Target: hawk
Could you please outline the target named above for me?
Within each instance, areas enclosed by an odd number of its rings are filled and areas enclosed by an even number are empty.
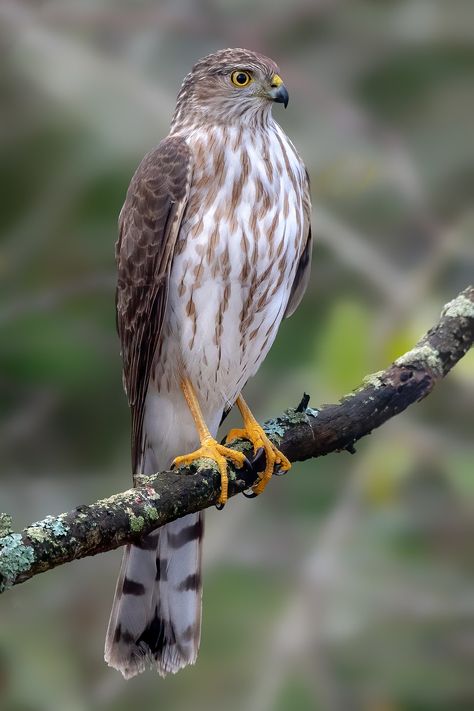
[[[272,444],[240,395],[247,380],[256,373],[275,339],[282,318],[291,315],[299,304],[308,281],[311,257],[310,198],[308,173],[293,145],[271,114],[273,102],[288,104],[288,94],[276,64],[269,58],[245,49],[224,49],[199,60],[182,83],[168,136],[144,157],[131,181],[119,219],[119,236],[116,248],[118,275],[116,298],[117,324],[122,350],[124,384],[131,410],[132,427],[131,440],[133,475],[149,474],[204,457],[215,461],[221,473],[220,504],[227,500],[227,459],[242,467],[245,455],[215,441],[222,416],[236,403],[243,418],[243,429],[230,431],[226,442],[241,435],[266,452],[265,465],[253,492],[262,493],[276,466],[285,471],[291,464]],[[203,533],[203,513],[199,511],[164,526],[126,547],[107,633],[104,659],[128,678],[140,673],[149,662],[163,676],[196,661],[200,638],[201,616],[201,548]]]

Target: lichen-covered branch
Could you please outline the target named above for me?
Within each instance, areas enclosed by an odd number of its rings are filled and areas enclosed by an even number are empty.
[[[172,520],[215,504],[219,496],[220,476],[210,460],[199,460],[196,466],[140,478],[137,487],[89,505],[80,506],[67,513],[47,517],[18,533],[12,531],[10,517],[0,513],[0,592],[37,574],[72,560],[114,549]],[[474,340],[474,287],[469,287],[444,308],[439,322],[408,352],[399,358],[385,370],[366,377],[360,387],[336,404],[326,405],[317,410],[308,408],[308,397],[304,397],[300,405],[267,422],[265,428],[269,436],[291,461],[300,461],[342,450],[353,452],[355,442],[413,403],[423,399],[470,348]],[[229,495],[234,495],[249,488],[257,478],[254,469],[238,470],[229,465],[230,482]],[[248,442],[238,439],[232,445],[251,456]]]

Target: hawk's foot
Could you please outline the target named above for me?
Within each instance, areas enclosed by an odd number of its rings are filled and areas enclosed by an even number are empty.
[[[232,461],[238,469],[245,464],[248,466],[248,461],[244,454],[220,444],[212,437],[203,417],[201,409],[195,392],[192,384],[187,378],[183,378],[181,382],[181,388],[195,423],[199,437],[200,443],[200,448],[188,454],[176,457],[173,462],[174,466],[188,465],[200,458],[207,458],[215,462],[219,469],[221,476],[221,493],[218,501],[219,505],[224,505],[228,498],[228,483],[227,460]]]
[[[278,468],[282,471],[288,471],[291,467],[291,463],[285,456],[270,440],[259,423],[255,419],[250,410],[241,396],[237,400],[237,404],[244,420],[244,428],[240,429],[232,429],[228,434],[226,438],[226,443],[238,438],[248,439],[252,444],[255,455],[259,449],[263,449],[265,453],[266,462],[264,471],[259,475],[259,480],[252,488],[253,492],[258,495],[263,492],[276,468]]]
[[[177,467],[190,464],[198,459],[205,458],[212,460],[217,464],[221,475],[221,493],[218,502],[220,505],[224,505],[228,498],[228,483],[227,460],[232,461],[238,469],[248,462],[244,454],[220,444],[216,440],[210,436],[206,436],[201,442],[200,448],[188,454],[176,457],[173,462],[173,466]]]

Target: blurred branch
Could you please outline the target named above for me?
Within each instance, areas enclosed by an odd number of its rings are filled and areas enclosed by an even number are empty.
[[[148,81],[139,73],[130,68],[130,64],[116,56],[112,59],[102,52],[64,32],[57,31],[43,23],[41,9],[36,11],[35,4],[10,0],[3,0],[0,4],[0,27],[9,36],[16,55],[22,57],[21,63],[15,61],[15,68],[37,88],[63,107],[73,112],[74,119],[91,128],[94,134],[99,138],[102,149],[109,148],[115,156],[141,154],[144,147],[155,141],[157,133],[166,129],[174,104],[174,96],[166,91],[159,83]],[[137,116],[141,128],[137,132]],[[111,124],[111,116],[115,117]]]
[[[113,549],[136,540],[153,529],[187,514],[209,507],[217,502],[220,486],[220,476],[209,460],[203,460],[194,468],[184,467],[179,470],[140,477],[137,487],[111,497],[57,516],[50,516],[28,527],[21,533],[12,533],[6,514],[0,529],[0,592],[39,573],[76,559]],[[366,377],[360,387],[336,404],[324,405],[318,411],[307,407],[309,398],[305,396],[299,406],[266,423],[265,428],[269,436],[291,461],[300,461],[344,450],[354,452],[354,443],[412,404],[424,398],[470,348],[474,341],[474,287],[469,287],[444,307],[440,320],[416,345],[385,370]],[[254,469],[236,470],[229,464],[230,487],[229,494],[234,495],[251,487],[257,478]],[[250,444],[244,440],[235,440],[234,447],[250,454]]]

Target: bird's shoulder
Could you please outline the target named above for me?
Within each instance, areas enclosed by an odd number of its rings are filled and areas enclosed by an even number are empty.
[[[120,214],[119,223],[126,217],[128,208],[142,210],[162,199],[169,197],[174,200],[179,200],[185,195],[189,172],[192,161],[192,152],[185,138],[171,135],[164,139],[146,154],[138,166],[129,184],[124,205]]]
[[[129,275],[130,265],[144,276],[146,272],[139,268],[149,261],[150,253],[167,234],[169,217],[175,214],[177,206],[185,202],[189,189],[193,166],[192,153],[185,139],[179,136],[168,136],[144,156],[130,182],[123,207],[119,216],[119,234],[116,246],[116,258],[120,276]]]

